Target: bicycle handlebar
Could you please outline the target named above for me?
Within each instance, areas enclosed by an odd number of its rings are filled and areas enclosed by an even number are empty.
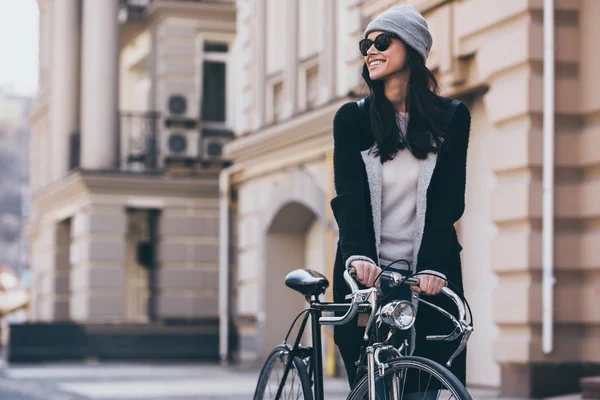
[[[389,282],[390,287],[396,287],[403,283],[414,285],[419,283],[419,281],[416,277],[406,278],[398,272],[389,271],[389,272],[382,272],[382,278]],[[464,303],[460,296],[446,286],[442,288],[441,292],[452,300],[457,307],[459,315],[459,321],[466,321],[466,308]],[[458,322],[449,312],[433,304],[419,298],[420,301],[434,308],[452,320],[455,324],[456,327]],[[428,339],[435,340],[442,340],[451,337],[452,334],[444,336],[429,336]],[[453,339],[447,339],[452,340],[456,338],[455,336]]]
[[[358,312],[360,303],[366,302],[371,293],[373,288],[360,291],[357,283],[348,270],[343,273],[344,279],[351,290],[351,294],[349,296],[352,300],[348,310],[342,317],[328,316],[324,316],[319,319],[320,323],[324,325],[342,325],[350,321]],[[459,320],[457,321],[452,314],[441,308],[425,300],[419,299],[422,302],[434,308],[452,320],[457,328],[461,327],[458,321],[466,321],[466,309],[463,301],[456,293],[447,287],[443,287],[441,292],[452,300],[457,307],[459,315]],[[382,273],[381,278],[388,281],[390,287],[396,287],[402,284],[416,285],[420,282],[416,277],[406,278],[400,273],[392,271],[386,271]],[[433,340],[453,340],[461,333],[447,335],[429,336],[428,339]]]
[[[433,335],[425,337],[429,340],[435,340],[452,341],[463,335],[462,339],[458,348],[446,364],[449,367],[456,356],[464,349],[473,329],[471,325],[466,322],[466,307],[461,297],[453,291],[447,287],[443,287],[441,292],[452,300],[457,307],[459,316],[458,320],[450,313],[442,308],[418,297],[418,301],[422,302],[434,308],[452,321],[455,327],[454,331],[447,335]],[[346,297],[351,299],[351,303],[347,311],[344,315],[339,317],[333,316],[324,316],[319,318],[319,323],[323,325],[342,325],[347,323],[355,317],[359,310],[360,305],[368,301],[371,302],[372,314],[366,329],[371,325],[377,303],[377,293],[380,289],[372,288],[360,290],[357,283],[348,270],[343,273],[344,279],[351,290],[351,294]],[[415,285],[419,283],[419,279],[414,277],[406,278],[401,273],[390,271],[386,271],[381,274],[381,279],[388,281],[389,286],[393,288],[403,284]],[[367,332],[365,332],[365,339],[367,336]]]
[[[363,296],[359,296],[355,295],[360,291],[358,285],[347,270],[345,270],[343,275],[346,282],[350,288],[351,292],[352,298],[350,306],[348,310],[344,315],[340,317],[330,316],[322,316],[319,320],[320,324],[325,325],[341,325],[345,324],[351,320],[357,314],[360,304],[366,300]]]
[[[447,287],[443,287],[441,292],[452,300],[457,307],[459,316],[458,320],[450,313],[442,308],[423,299],[418,296],[418,301],[423,303],[435,309],[453,322],[455,329],[449,335],[432,335],[426,336],[426,340],[447,341],[452,341],[462,336],[461,342],[446,364],[447,367],[450,367],[454,359],[464,350],[473,330],[472,325],[466,322],[466,306],[461,297],[456,293]],[[407,281],[418,282],[418,280],[414,278],[405,279],[402,275],[396,272],[385,272],[381,275],[390,280],[388,285],[395,287]]]

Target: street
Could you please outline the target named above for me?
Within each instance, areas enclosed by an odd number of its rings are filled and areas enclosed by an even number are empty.
[[[241,371],[231,368],[223,368],[216,365],[181,364],[175,365],[123,364],[109,363],[111,364],[58,364],[27,366],[13,366],[6,368],[0,379],[0,400],[87,400],[91,399],[110,400],[142,399],[147,400],[208,400],[251,399],[253,394],[257,378],[257,371]],[[327,399],[345,399],[347,392],[347,381],[340,379],[328,379],[325,386]]]
[[[0,367],[0,400],[217,400],[252,399],[259,371],[243,371],[234,367],[226,368],[209,364],[148,364],[136,363],[69,364],[56,364],[21,366]],[[326,379],[325,388],[325,399],[330,400],[344,400],[348,393],[345,379]],[[469,388],[472,398],[478,400],[511,400],[498,398],[496,390],[476,388]],[[580,393],[568,396],[557,397],[552,400],[581,400]]]

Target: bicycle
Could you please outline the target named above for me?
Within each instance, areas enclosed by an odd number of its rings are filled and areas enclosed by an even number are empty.
[[[255,400],[288,398],[311,400],[324,400],[321,342],[321,325],[342,325],[352,320],[358,312],[371,313],[365,328],[364,340],[369,342],[365,354],[356,362],[363,365],[366,357],[367,372],[348,395],[347,400],[368,399],[438,399],[442,393],[458,400],[471,400],[471,396],[459,380],[445,367],[429,359],[406,355],[409,344],[406,340],[397,348],[388,342],[394,331],[411,329],[416,319],[416,307],[409,300],[394,300],[380,307],[382,291],[375,288],[361,289],[348,271],[344,271],[344,279],[352,291],[346,298],[352,299],[350,303],[320,302],[318,297],[330,286],[325,276],[309,269],[297,269],[286,275],[285,284],[304,295],[310,306],[296,316],[283,342],[272,351],[262,368],[254,395]],[[438,340],[453,341],[461,337],[460,345],[445,365],[449,367],[456,356],[463,351],[473,330],[471,314],[469,324],[466,320],[466,310],[469,304],[447,286],[442,289],[442,293],[451,298],[458,309],[458,320],[447,311],[416,296],[418,301],[433,307],[451,320],[456,328],[448,335],[428,336],[426,340]],[[418,283],[417,279],[384,269],[380,274],[381,284],[393,289],[403,284],[413,285]],[[302,347],[300,343],[309,318],[311,322],[313,347]],[[298,319],[305,315],[293,345],[288,345],[288,338]],[[425,389],[421,390],[421,373],[429,374]],[[343,316],[322,316],[322,312],[345,312]],[[390,328],[386,339],[382,341],[383,326]],[[275,388],[269,385],[274,374]],[[437,384],[431,385],[431,378],[437,379]]]

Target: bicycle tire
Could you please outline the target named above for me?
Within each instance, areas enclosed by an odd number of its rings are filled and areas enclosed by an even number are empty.
[[[254,400],[259,400],[274,399],[278,388],[276,387],[269,394],[273,397],[266,397],[266,391],[270,376],[277,362],[281,360],[283,354],[289,354],[290,350],[289,346],[280,345],[273,350],[265,362],[261,370],[254,396]],[[301,399],[308,400],[313,400],[312,386],[307,371],[306,366],[302,359],[296,356],[292,362],[292,367],[288,375],[288,382],[294,371],[298,374],[294,375],[300,380],[300,386],[302,390],[302,395]],[[282,363],[282,364],[285,369],[285,363]]]
[[[457,400],[473,400],[464,386],[455,375],[454,375],[445,367],[431,360],[425,358],[413,356],[407,356],[391,360],[387,362],[388,366],[385,370],[384,377],[385,377],[399,370],[407,368],[417,369],[428,373],[433,376],[446,386]],[[363,400],[368,398],[368,378],[365,374],[349,395],[348,400]],[[379,368],[376,368],[376,382],[381,379]]]

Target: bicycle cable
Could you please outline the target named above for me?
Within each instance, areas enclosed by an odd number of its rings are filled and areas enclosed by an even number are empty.
[[[419,272],[403,277],[401,284],[395,288],[386,295],[380,300],[381,302],[391,295],[397,289],[407,280],[416,276],[421,275],[425,275],[434,276],[443,280],[454,289],[457,294],[464,302],[467,308],[469,315],[470,325],[474,328],[474,323],[473,319],[472,312],[470,305],[464,296],[461,292],[462,292],[456,285],[447,279],[438,275],[433,273],[423,272]],[[379,279],[383,272],[396,263],[401,262],[405,262],[410,269],[410,265],[408,261],[404,259],[398,259],[384,267],[377,276],[374,281],[374,283]]]
[[[472,312],[470,305],[467,300],[461,292],[461,290],[453,283],[447,279],[433,273],[423,272],[417,272],[417,273],[407,276],[403,278],[401,284],[403,284],[406,280],[414,277],[420,275],[427,275],[437,277],[443,280],[453,288],[455,292],[461,299],[465,304],[469,313],[470,326],[474,327],[474,322]],[[399,289],[396,287],[387,295],[383,297],[381,301],[382,301],[387,297],[392,294],[394,290]]]
[[[311,308],[306,308],[296,316],[296,317],[292,323],[285,337],[284,342],[285,343],[287,343],[289,336],[291,333],[296,323],[301,316],[307,312],[311,310]]]
[[[380,300],[381,303],[403,284],[409,279],[419,275],[427,275],[436,277],[443,280],[455,290],[455,292],[461,299],[465,304],[469,313],[470,326],[474,328],[474,322],[472,312],[470,305],[460,289],[453,283],[447,279],[438,275],[434,273],[422,272],[418,272],[411,275],[403,276],[403,278],[400,285],[393,289]],[[410,269],[410,265],[408,261],[404,259],[398,259],[387,265],[382,268],[380,272],[374,280],[373,285],[381,277],[382,273],[394,264],[400,262],[404,262]]]
[[[393,265],[394,264],[399,262],[403,262],[406,263],[407,266],[410,270],[410,263],[405,259],[399,259],[383,267],[380,272],[375,279],[374,278],[373,285],[379,279],[383,272]]]

